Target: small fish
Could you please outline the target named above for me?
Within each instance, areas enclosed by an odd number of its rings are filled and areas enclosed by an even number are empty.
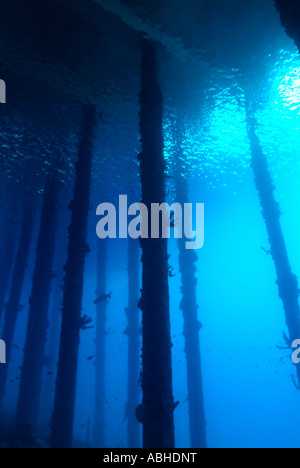
[[[173,406],[174,412],[175,410],[180,404],[179,400],[178,402],[177,400],[176,402],[174,402]]]
[[[91,361],[95,356],[91,356],[87,358],[87,361]]]
[[[262,246],[261,245],[261,250],[268,255],[272,255],[272,251],[270,250],[268,250]]]
[[[111,296],[113,292],[112,290],[109,294],[103,294],[97,297],[97,298],[94,302],[95,305],[100,304],[107,301],[109,299],[111,299]]]

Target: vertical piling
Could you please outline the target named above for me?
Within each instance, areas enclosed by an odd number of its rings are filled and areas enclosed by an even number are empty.
[[[175,444],[174,427],[174,403],[172,383],[172,364],[169,301],[167,241],[161,235],[159,239],[145,238],[141,240],[143,273],[142,278],[142,294],[140,302],[143,321],[142,380],[143,402],[139,410],[139,418],[143,425],[143,448],[174,448]],[[142,48],[142,89],[140,95],[140,129],[142,149],[140,156],[140,173],[142,189],[142,202],[151,210],[151,203],[163,203],[165,199],[165,165],[163,149],[162,96],[158,80],[158,69],[156,60],[155,47],[150,41],[144,40]],[[149,228],[151,233],[151,222]]]
[[[84,279],[85,258],[90,249],[86,245],[88,222],[92,161],[93,137],[96,120],[96,108],[92,105],[86,105],[84,112],[76,169],[76,176],[73,201],[70,205],[72,215],[69,233],[68,258],[64,268],[65,272],[63,292],[62,323],[58,367],[51,443],[52,448],[71,448],[72,444],[77,378],[77,372],[80,337],[80,330],[85,330],[85,324],[82,318],[82,302]]]

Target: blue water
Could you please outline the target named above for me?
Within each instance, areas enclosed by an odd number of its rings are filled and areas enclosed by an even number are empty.
[[[132,202],[140,199],[139,170],[137,156],[140,151],[138,105],[140,62],[138,34],[144,30],[159,43],[158,51],[161,85],[164,98],[164,122],[165,156],[168,174],[168,202],[174,198],[174,171],[177,151],[175,133],[179,131],[182,154],[179,159],[183,176],[188,181],[191,203],[205,203],[205,245],[198,253],[197,267],[199,319],[203,325],[200,336],[208,447],[300,447],[300,395],[290,376],[295,373],[291,360],[291,351],[277,349],[286,345],[281,334],[287,333],[283,306],[278,294],[275,269],[271,256],[264,251],[270,248],[251,166],[251,156],[246,125],[245,100],[250,98],[258,123],[257,132],[276,187],[275,195],[282,212],[281,223],[293,272],[300,278],[300,187],[299,131],[300,127],[300,56],[292,40],[286,36],[272,2],[230,0],[226,8],[225,2],[190,1],[185,8],[182,2],[114,2],[93,0],[99,11],[98,27],[102,28],[102,42],[88,55],[70,43],[59,53],[38,50],[30,33],[18,28],[8,20],[1,38],[0,60],[10,92],[6,107],[1,106],[0,206],[2,231],[8,215],[19,225],[23,207],[24,191],[32,197],[38,213],[46,179],[52,170],[59,173],[63,186],[60,205],[61,210],[58,255],[63,258],[68,223],[67,206],[72,196],[81,104],[88,98],[98,107],[99,119],[95,144],[88,242],[92,250],[86,262],[83,309],[95,322],[96,254],[96,206],[103,202],[116,202],[120,194],[128,194]],[[127,429],[125,414],[127,374],[126,308],[128,304],[127,245],[126,240],[109,240],[107,257],[107,291],[114,291],[107,308],[106,367],[106,439],[108,448],[126,447]],[[174,399],[181,402],[175,413],[176,447],[189,447],[187,386],[182,313],[179,307],[181,299],[177,244],[174,239],[169,242],[170,262],[176,275],[169,280],[172,331]],[[86,442],[89,426],[91,442],[94,419],[94,359],[86,360],[95,354],[95,328],[81,333],[74,438],[82,444]],[[20,373],[35,255],[37,225],[21,301],[26,306],[18,320],[4,406],[7,414],[13,419],[18,395],[18,384],[15,378]],[[93,13],[78,1],[75,6],[78,13],[90,22]],[[55,168],[52,149],[64,156],[64,168]],[[92,33],[82,33],[90,45]]]

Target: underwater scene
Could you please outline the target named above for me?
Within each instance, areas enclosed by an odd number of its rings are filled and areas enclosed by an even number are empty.
[[[48,0],[0,0],[0,443],[0,448],[88,448],[109,449],[113,461],[113,450],[152,449],[172,450],[214,448],[300,448],[300,151],[300,2],[296,0]]]

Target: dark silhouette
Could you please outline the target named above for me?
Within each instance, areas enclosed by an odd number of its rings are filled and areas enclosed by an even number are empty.
[[[196,295],[197,287],[196,270],[197,254],[191,250],[186,250],[185,239],[178,239],[179,257],[179,264],[181,276],[181,284],[182,300],[180,306],[183,313],[184,321],[185,352],[186,356],[188,393],[190,426],[191,448],[206,448],[206,424],[204,406],[203,384],[199,333],[201,328],[201,324],[198,320],[198,308]],[[187,203],[188,199],[188,188],[186,182],[179,171],[177,171],[175,184],[176,188],[177,201],[182,204]]]
[[[282,24],[286,31],[289,36],[293,38],[300,52],[300,5],[299,0],[274,0],[277,8],[280,14]]]
[[[105,361],[106,355],[105,351],[106,335],[106,315],[107,301],[105,300],[97,303],[96,332],[96,341],[95,394],[95,414],[94,437],[96,447],[103,448],[105,447],[105,370]],[[97,284],[97,294],[100,296],[107,296],[103,293],[106,289],[106,251],[107,241],[103,240],[98,240],[98,247]]]
[[[8,301],[6,307],[2,337],[6,344],[6,357],[8,365],[0,366],[0,408],[2,407],[5,384],[7,377],[15,330],[18,314],[20,310],[20,302],[27,264],[32,236],[33,228],[33,220],[32,207],[28,205],[25,207],[24,216],[16,259],[13,272],[11,288]]]
[[[105,293],[100,294],[94,302],[95,305],[98,305],[102,303],[107,302],[108,299],[111,299],[111,296],[113,292],[112,290],[109,294],[105,294]]]
[[[138,303],[140,294],[139,285],[139,273],[140,249],[138,240],[128,239],[128,277],[129,281],[128,292],[128,307],[126,311],[128,323],[125,333],[128,337],[128,399],[126,409],[126,416],[128,420],[128,448],[140,448],[140,427],[135,415],[136,409],[140,402],[140,393],[138,384],[140,372],[140,333],[139,318],[140,312],[138,307]]]
[[[72,217],[69,232],[68,256],[65,268],[62,315],[62,325],[54,410],[53,416],[52,437],[51,444],[53,448],[71,448],[72,442],[76,388],[77,369],[80,338],[80,329],[85,330],[90,322],[89,317],[82,317],[82,301],[84,277],[85,258],[90,250],[86,243],[87,233],[92,161],[92,144],[94,129],[96,121],[96,108],[91,105],[86,105],[84,114],[76,168],[76,176],[73,201],[71,205]]]
[[[48,316],[49,299],[53,277],[52,271],[55,248],[55,242],[57,223],[57,217],[58,187],[56,182],[52,180],[47,187],[45,192],[42,209],[40,227],[37,245],[35,265],[31,295],[29,301],[29,314],[22,369],[15,430],[16,434],[20,437],[26,439],[30,439],[32,427],[37,425],[42,384],[42,378],[47,337],[47,330],[49,325]]]
[[[251,163],[254,174],[256,187],[258,192],[263,215],[267,229],[271,250],[271,254],[276,268],[278,291],[284,307],[287,326],[289,331],[289,340],[290,346],[295,339],[299,339],[300,333],[299,287],[297,278],[292,272],[290,263],[280,221],[281,214],[279,205],[275,199],[274,192],[275,188],[268,166],[267,160],[262,150],[259,139],[256,133],[256,120],[247,104],[246,108],[247,118],[247,127],[251,147],[252,159]],[[300,381],[300,364],[296,367],[299,383]]]
[[[174,431],[174,403],[172,383],[172,367],[169,305],[168,262],[167,241],[161,235],[159,239],[141,239],[143,272],[142,287],[142,296],[140,302],[143,321],[143,345],[142,358],[143,366],[141,383],[143,391],[143,412],[145,416],[143,420],[143,448],[173,448],[175,444]],[[155,47],[151,42],[144,40],[142,48],[142,89],[140,95],[140,128],[142,151],[139,157],[140,163],[140,173],[142,189],[142,202],[150,209],[151,203],[163,203],[165,199],[165,164],[163,150],[162,117],[162,96],[158,81],[158,72],[155,54]]]

